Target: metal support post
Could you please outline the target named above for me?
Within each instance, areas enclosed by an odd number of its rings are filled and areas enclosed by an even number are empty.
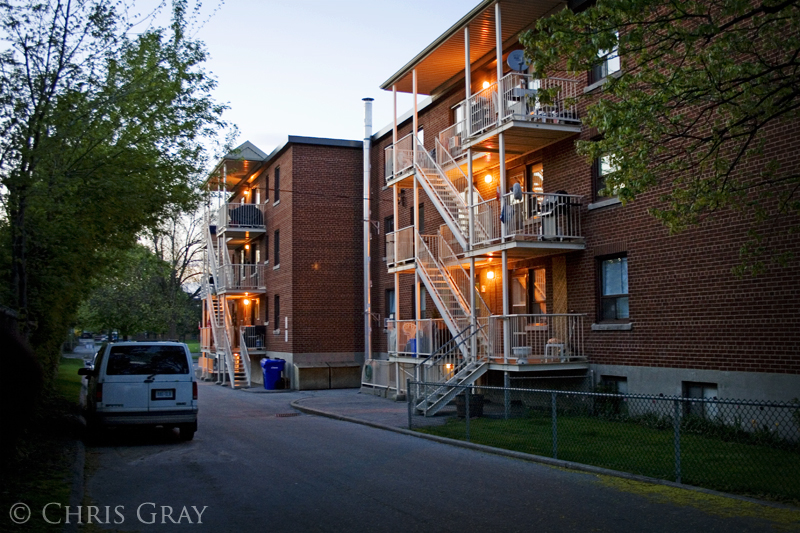
[[[466,441],[469,442],[470,440],[470,386],[468,386],[464,389],[465,403],[465,421]]]
[[[681,483],[681,460],[680,437],[681,410],[680,408],[681,404],[679,399],[675,399],[674,402],[673,426],[674,432],[674,451],[675,473],[675,480],[677,483]]]
[[[504,371],[504,419],[510,419],[510,406],[511,402],[510,395],[510,375],[508,371]]]
[[[408,430],[412,429],[412,398],[410,386],[411,381],[410,378],[406,378],[407,390],[407,400],[408,422]]]
[[[552,422],[552,440],[553,458],[558,459],[557,452],[557,392],[551,392],[551,400]]]

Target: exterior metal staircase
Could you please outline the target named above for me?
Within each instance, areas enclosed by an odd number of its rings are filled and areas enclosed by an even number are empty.
[[[415,410],[422,413],[426,416],[433,416],[457,396],[463,387],[471,385],[488,370],[488,358],[482,357],[463,357],[460,348],[469,344],[474,337],[481,338],[485,333],[485,325],[475,329],[469,333],[472,328],[468,327],[457,335],[449,345],[444,345],[441,350],[421,364],[421,378],[423,382],[433,381],[437,383],[432,389],[427,385],[421,385],[424,392],[421,400],[415,404]],[[438,372],[444,375],[434,375]]]
[[[208,268],[210,272],[203,276],[203,288],[208,314],[211,319],[211,328],[220,377],[227,373],[232,388],[249,387],[251,383],[249,357],[246,353],[234,353],[232,339],[233,326],[230,322],[230,314],[224,311],[225,298],[217,294],[216,285],[220,280],[217,265],[218,246],[208,224],[206,224],[207,231],[206,235],[207,245]],[[214,279],[214,286],[210,281]]]
[[[456,340],[461,339],[449,350],[443,350],[422,363],[423,372],[428,371],[426,377],[441,381],[442,385],[426,395],[418,408],[428,416],[436,413],[456,395],[454,385],[464,386],[471,384],[486,372],[488,365],[488,352],[489,340],[485,327],[473,327],[469,296],[469,290],[476,291],[470,284],[469,276],[442,234],[423,236],[416,233],[417,270],[442,317]],[[479,294],[475,292],[476,319],[490,316],[488,308]],[[470,348],[470,342],[474,337],[478,348],[474,353]],[[434,369],[448,369],[439,375],[432,375]],[[471,334],[464,338],[464,333],[472,330]]]
[[[469,207],[465,199],[468,194],[468,180],[461,169],[443,148],[437,138],[437,154],[442,153],[438,157],[442,162],[444,167],[438,163],[415,138],[417,145],[417,155],[415,161],[415,168],[420,178],[419,182],[425,192],[431,199],[455,238],[463,249],[467,249],[469,238]],[[488,239],[488,234],[479,222],[475,219],[475,238],[479,243]],[[478,192],[474,191],[475,197],[479,203],[483,201]]]

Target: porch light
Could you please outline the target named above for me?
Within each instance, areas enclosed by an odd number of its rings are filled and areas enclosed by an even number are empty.
[[[246,298],[243,301],[243,302],[245,306],[250,305],[250,300]]]
[[[493,271],[491,270],[487,272],[487,279],[494,279],[495,275]]]
[[[447,363],[445,366],[445,367],[448,371],[452,370],[453,366],[453,364],[451,363]]]
[[[488,89],[491,85],[492,84],[488,81],[484,81],[482,85],[483,90],[484,89]]]
[[[245,250],[249,250],[250,249],[250,245],[249,244],[245,244],[245,247],[244,245]]]
[[[493,178],[491,174],[487,174],[484,179],[485,183],[490,184],[493,180]]]
[[[250,190],[249,189],[245,189],[244,192],[245,196],[248,196],[250,194]]]

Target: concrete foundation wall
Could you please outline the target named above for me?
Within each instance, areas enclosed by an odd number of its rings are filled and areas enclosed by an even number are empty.
[[[683,381],[695,382],[716,383],[718,398],[787,402],[800,396],[800,376],[792,374],[706,370],[675,368],[645,367],[617,365],[590,365],[598,382],[602,376],[617,376],[627,378],[628,394],[641,394],[679,396],[683,393]]]

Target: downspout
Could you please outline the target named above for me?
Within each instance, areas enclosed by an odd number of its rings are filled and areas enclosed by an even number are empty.
[[[363,98],[365,117],[364,121],[365,129],[365,134],[363,142],[363,169],[364,174],[363,183],[363,245],[364,249],[363,253],[364,327],[364,336],[365,360],[372,360],[371,319],[372,314],[371,307],[370,242],[371,226],[370,193],[370,155],[372,128],[372,98]]]

